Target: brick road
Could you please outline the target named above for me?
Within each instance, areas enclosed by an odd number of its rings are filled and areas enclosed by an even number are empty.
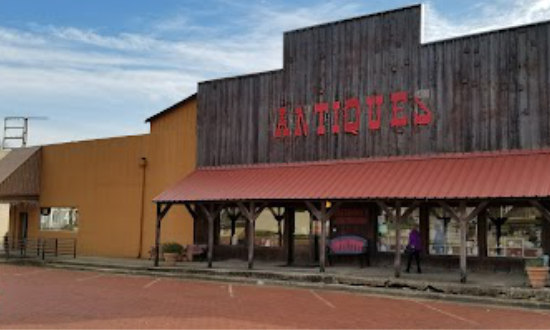
[[[423,328],[550,328],[550,311],[512,309],[422,300],[400,299],[368,295],[316,290],[209,282],[52,269],[48,268],[14,266],[0,264],[0,328]]]

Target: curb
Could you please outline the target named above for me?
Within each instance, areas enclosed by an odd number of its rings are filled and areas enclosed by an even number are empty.
[[[455,291],[450,293],[439,292],[430,286],[423,288],[411,288],[406,285],[407,281],[390,281],[386,279],[374,278],[374,282],[368,278],[348,278],[332,275],[320,275],[286,274],[217,269],[210,270],[198,269],[170,269],[139,267],[128,267],[108,265],[91,265],[62,262],[54,262],[31,260],[5,260],[0,262],[18,265],[34,266],[81,271],[90,271],[143,276],[150,276],[188,280],[240,283],[250,285],[261,285],[309,289],[316,289],[382,296],[403,299],[407,298],[457,302],[461,303],[533,309],[550,309],[550,301],[543,301],[531,299],[503,298],[466,294]]]

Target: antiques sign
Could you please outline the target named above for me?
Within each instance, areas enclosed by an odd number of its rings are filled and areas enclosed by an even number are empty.
[[[398,128],[413,125],[417,126],[428,125],[432,122],[432,112],[421,99],[420,95],[429,91],[423,90],[410,95],[405,91],[394,92],[387,95],[371,95],[366,97],[366,101],[363,105],[358,98],[350,98],[343,101],[337,101],[330,103],[318,103],[313,106],[313,113],[307,113],[301,105],[292,109],[283,106],[278,109],[277,123],[274,132],[274,137],[279,138],[294,136],[307,136],[311,134],[324,135],[328,133],[337,134],[343,133],[347,134],[358,135],[361,129],[367,129],[371,131],[381,130],[383,116],[389,117],[389,127]],[[367,127],[361,127],[361,116],[367,116]],[[315,127],[309,127],[310,116],[316,116],[311,122],[317,123]]]

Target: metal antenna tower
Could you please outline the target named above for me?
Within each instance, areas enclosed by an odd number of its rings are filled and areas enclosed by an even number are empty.
[[[28,138],[29,125],[28,124],[29,120],[46,120],[48,117],[33,116],[29,116],[25,117],[21,116],[14,116],[10,117],[4,117],[4,132],[2,142],[2,149],[24,148],[27,144]],[[9,141],[15,141],[13,144]]]

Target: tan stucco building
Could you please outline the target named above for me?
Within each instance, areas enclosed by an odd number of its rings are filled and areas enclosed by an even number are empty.
[[[0,178],[0,202],[11,204],[9,238],[14,246],[22,239],[32,240],[49,238],[76,239],[79,255],[90,255],[116,257],[148,257],[154,238],[156,211],[152,199],[164,189],[193,170],[196,162],[196,97],[194,95],[146,120],[150,125],[150,134],[58,144],[12,151],[5,162],[0,162],[0,174],[4,166],[4,178]],[[193,224],[183,207],[172,212],[163,229],[163,240],[189,244],[193,239]],[[4,182],[15,181],[14,177],[27,178],[31,183],[31,192],[17,191],[22,188],[17,185],[3,187]],[[34,167],[27,165],[34,162]]]

